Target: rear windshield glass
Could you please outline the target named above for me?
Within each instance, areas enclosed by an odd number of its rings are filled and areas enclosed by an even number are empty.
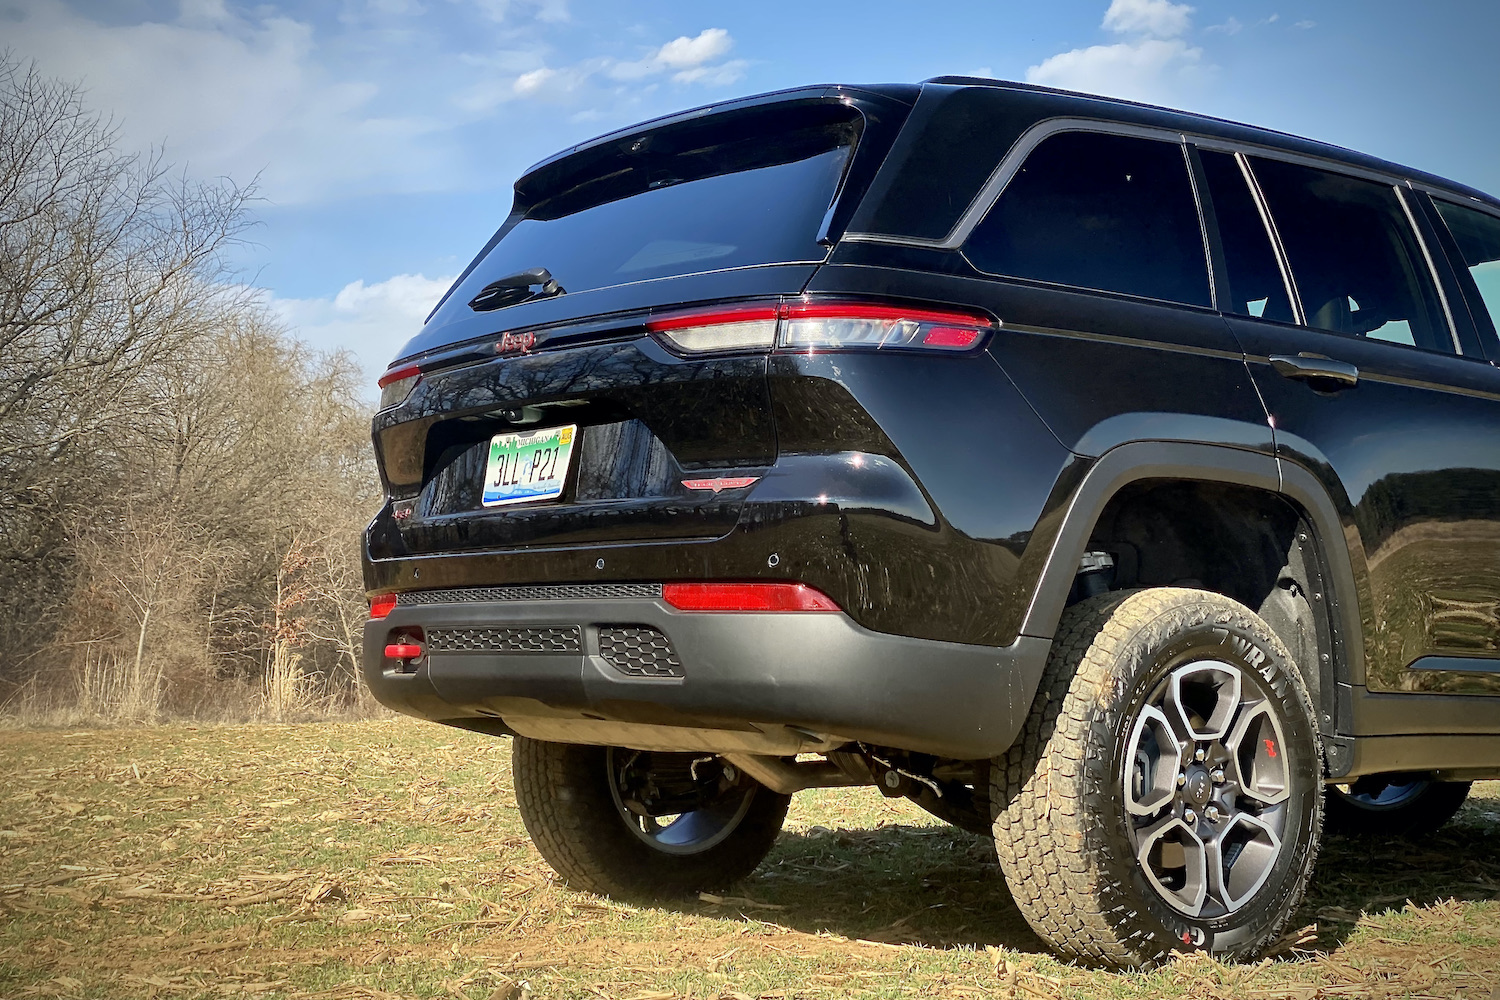
[[[465,304],[492,280],[533,268],[546,268],[567,293],[630,282],[747,265],[822,261],[827,250],[816,242],[822,221],[834,198],[858,134],[858,113],[826,107],[782,110],[779,116],[728,117],[630,139],[563,160],[522,181],[518,191],[526,212],[467,277],[452,298]]]

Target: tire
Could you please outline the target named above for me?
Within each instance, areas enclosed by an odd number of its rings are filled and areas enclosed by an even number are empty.
[[[1433,833],[1449,822],[1462,806],[1471,789],[1471,783],[1438,781],[1425,774],[1385,774],[1359,778],[1345,790],[1343,786],[1329,786],[1326,793],[1326,828],[1329,832],[1350,837],[1419,837]]]
[[[1165,588],[1104,594],[1076,604],[1064,613],[1030,717],[1015,744],[992,765],[996,849],[1013,898],[1034,930],[1059,953],[1090,965],[1152,967],[1175,951],[1204,950],[1229,961],[1253,959],[1274,942],[1302,897],[1313,866],[1322,825],[1321,749],[1306,688],[1285,647],[1261,618],[1233,600],[1203,591]],[[1203,735],[1179,755],[1177,733]],[[1209,750],[1201,765],[1196,759],[1197,746]]]
[[[615,897],[677,897],[699,891],[726,887],[750,874],[768,854],[785,819],[791,797],[772,792],[708,754],[646,753],[615,748],[551,743],[516,736],[512,756],[514,788],[522,821],[541,855],[569,886]],[[661,802],[640,792],[649,782],[693,788],[678,821],[661,826],[631,810],[626,803]]]

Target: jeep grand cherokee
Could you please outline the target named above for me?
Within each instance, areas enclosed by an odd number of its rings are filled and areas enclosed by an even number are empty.
[[[385,375],[373,435],[388,499],[365,537],[365,680],[383,703],[414,716],[513,739],[516,799],[539,851],[571,885],[610,894],[674,893],[722,886],[750,873],[771,847],[796,790],[869,784],[992,839],[1017,904],[1039,934],[1064,955],[1098,963],[1142,966],[1184,948],[1249,959],[1274,942],[1304,891],[1324,824],[1380,836],[1436,828],[1459,808],[1472,778],[1500,776],[1500,218],[1500,200],[1440,178],[1309,140],[1169,110],[997,81],[942,77],[917,86],[811,87],[728,102],[618,131],[543,160],[516,181],[511,212]]]

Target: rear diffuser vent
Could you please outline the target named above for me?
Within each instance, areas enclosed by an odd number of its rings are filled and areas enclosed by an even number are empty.
[[[581,629],[577,626],[559,626],[555,627],[488,627],[426,628],[426,649],[428,653],[447,652],[520,653],[582,653]]]
[[[684,677],[683,667],[668,637],[657,629],[645,626],[625,625],[599,626],[600,655],[614,668],[627,675],[645,677]]]

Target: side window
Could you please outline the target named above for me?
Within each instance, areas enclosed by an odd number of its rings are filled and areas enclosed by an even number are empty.
[[[1203,306],[1212,305],[1199,216],[1181,146],[1170,142],[1097,133],[1075,132],[1055,135],[1037,145],[963,248],[974,266],[986,272]]]
[[[1296,320],[1271,239],[1237,159],[1229,153],[1201,151],[1200,155],[1217,223],[1227,271],[1228,301],[1219,303],[1224,312],[1291,323]]]
[[[1453,354],[1454,345],[1437,300],[1421,249],[1393,186],[1280,161],[1255,158],[1252,165],[1282,241],[1309,327]]]
[[[1480,211],[1435,199],[1433,203],[1455,240],[1480,296],[1494,326],[1500,329],[1500,219]],[[1477,310],[1481,303],[1472,303]]]

